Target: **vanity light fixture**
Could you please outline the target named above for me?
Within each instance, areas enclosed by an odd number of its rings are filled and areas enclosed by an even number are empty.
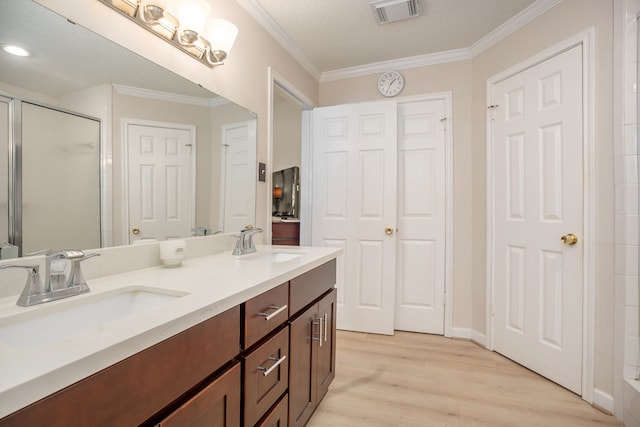
[[[207,0],[164,0],[132,0],[98,0],[112,8],[167,41],[175,47],[190,55],[209,67],[222,65],[229,54],[238,33],[237,27],[230,22],[222,19],[209,19],[210,6]]]
[[[3,45],[2,48],[4,51],[12,55],[23,57],[27,57],[31,54],[26,50],[18,46],[12,45]]]

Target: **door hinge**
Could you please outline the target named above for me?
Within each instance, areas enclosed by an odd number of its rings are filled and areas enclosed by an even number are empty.
[[[446,133],[447,129],[447,118],[445,117],[440,120],[441,124],[442,123],[443,129]]]
[[[487,108],[490,112],[492,122],[493,120],[494,122],[495,118],[494,114],[495,110],[499,108],[499,106],[498,104],[494,104],[487,107]]]

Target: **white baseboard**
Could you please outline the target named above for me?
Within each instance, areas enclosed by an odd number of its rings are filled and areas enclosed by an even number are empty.
[[[483,347],[486,347],[486,335],[475,330],[471,330],[471,341]]]
[[[614,400],[613,396],[598,389],[594,389],[593,394],[593,405],[610,413],[614,413]]]
[[[469,328],[459,328],[453,327],[451,330],[451,337],[453,338],[466,339],[471,339],[472,335],[471,334],[471,329]]]

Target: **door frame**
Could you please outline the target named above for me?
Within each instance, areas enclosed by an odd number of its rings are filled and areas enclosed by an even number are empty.
[[[311,170],[312,166],[311,149],[311,121],[310,112],[317,105],[274,68],[269,65],[268,70],[267,137],[267,168],[265,180],[267,191],[265,192],[266,198],[265,211],[266,215],[266,230],[264,230],[264,240],[266,244],[271,244],[272,204],[272,182],[273,150],[274,110],[273,106],[274,96],[274,85],[278,86],[299,102],[302,108],[301,126],[302,130],[301,140],[300,205],[300,246],[311,245],[311,205],[312,195]]]
[[[576,46],[582,46],[583,108],[582,122],[583,140],[583,247],[582,262],[583,266],[582,343],[582,398],[589,403],[593,403],[595,336],[595,308],[594,304],[595,286],[595,254],[594,247],[595,227],[593,219],[595,218],[595,189],[593,174],[595,170],[595,133],[593,119],[595,110],[594,65],[594,29],[590,28],[543,51],[487,79],[486,90],[487,104],[493,104],[493,86],[499,82],[532,67]],[[492,161],[494,146],[494,139],[492,121],[492,110],[487,105],[486,128],[487,156],[486,160],[487,176],[486,271],[486,349],[493,351],[493,305],[494,283],[493,259],[494,247],[493,235],[495,226],[493,209],[495,198],[493,192],[495,179]]]
[[[196,156],[197,152],[196,135],[196,126],[190,124],[155,121],[131,118],[123,118],[121,121],[121,138],[122,142],[121,151],[122,166],[121,175],[122,206],[120,211],[122,227],[120,231],[120,237],[125,245],[130,244],[129,239],[129,175],[128,173],[129,159],[128,155],[129,149],[128,126],[133,125],[156,127],[171,128],[189,131],[190,137],[189,143],[192,144],[192,152],[190,168],[190,179],[191,215],[191,227],[195,225],[196,171]]]

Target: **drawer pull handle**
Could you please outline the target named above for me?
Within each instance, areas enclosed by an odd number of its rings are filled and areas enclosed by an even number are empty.
[[[279,314],[286,310],[288,308],[286,304],[284,306],[280,307],[279,307],[272,305],[267,308],[271,309],[275,309],[275,311],[271,313],[267,313],[261,312],[257,314],[264,317],[266,322],[267,321],[268,321],[275,317]]]
[[[283,355],[281,358],[277,359],[274,357],[269,357],[268,360],[276,361],[275,362],[271,367],[267,368],[260,366],[257,367],[257,369],[263,371],[263,376],[267,376],[273,371],[286,359],[286,355]]]
[[[325,313],[324,316],[324,341],[326,342],[328,338],[328,332],[327,328],[328,322],[328,313]]]

